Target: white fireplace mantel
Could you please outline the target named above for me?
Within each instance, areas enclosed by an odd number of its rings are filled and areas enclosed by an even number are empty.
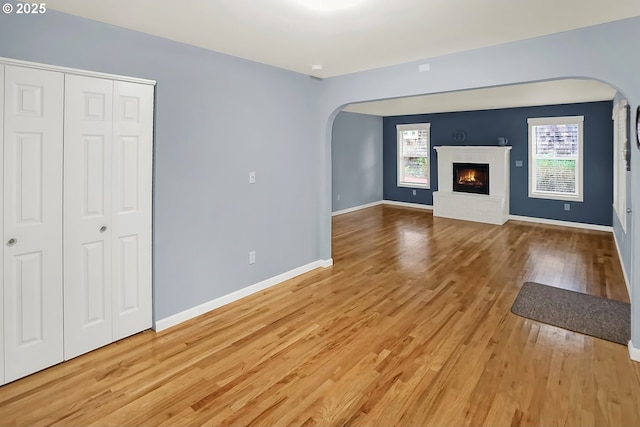
[[[434,148],[437,152],[438,176],[438,191],[433,193],[434,216],[496,224],[500,225],[505,223],[508,219],[509,213],[509,188],[510,146],[501,147],[495,146],[439,146]],[[453,163],[482,163],[489,164],[489,195],[453,192]]]

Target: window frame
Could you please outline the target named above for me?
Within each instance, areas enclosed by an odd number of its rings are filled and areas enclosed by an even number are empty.
[[[397,144],[397,163],[396,161],[397,172],[396,176],[397,180],[397,187],[406,188],[430,189],[431,179],[431,163],[432,159],[430,133],[430,123],[415,123],[413,124],[402,124],[396,125]],[[404,181],[404,170],[403,161],[404,157],[403,150],[403,143],[402,132],[407,131],[415,131],[427,131],[427,156],[425,157],[427,160],[427,169],[426,173],[427,177],[427,183],[423,184]]]
[[[618,218],[624,232],[626,233],[627,213],[627,158],[629,146],[629,132],[630,110],[628,102],[623,98],[614,105],[612,117],[613,121],[614,135],[614,161],[613,168],[614,172],[613,203],[613,209]]]
[[[583,202],[584,198],[583,182],[584,170],[584,116],[557,116],[551,117],[528,118],[528,194],[529,198],[534,198],[575,202]],[[536,144],[535,137],[533,132],[534,126],[551,125],[578,125],[578,155],[576,161],[576,194],[558,193],[535,190],[535,175]]]

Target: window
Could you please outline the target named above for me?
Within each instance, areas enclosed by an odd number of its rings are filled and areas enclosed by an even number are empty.
[[[532,118],[528,119],[529,135],[529,197],[583,202],[583,115],[566,117]]]
[[[397,175],[397,187],[430,188],[430,123],[419,123],[417,124],[397,125],[397,150],[398,154]]]
[[[627,168],[628,142],[628,130],[629,108],[628,104],[626,100],[621,100],[615,104],[612,117],[614,122],[613,129],[614,127],[614,183],[613,206],[624,231],[626,232],[626,207],[627,185]]]

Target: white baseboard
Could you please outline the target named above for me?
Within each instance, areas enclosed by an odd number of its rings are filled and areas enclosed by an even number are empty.
[[[356,211],[379,205],[383,203],[383,201],[377,201],[370,203],[361,205],[349,208],[337,211],[332,213],[332,216],[336,216]]]
[[[156,332],[162,331],[178,324],[235,301],[278,284],[315,269],[329,267],[333,265],[333,259],[319,260],[302,266],[244,288],[173,315],[155,322],[154,328]]]
[[[428,210],[433,210],[433,206],[415,203],[401,202],[389,200],[383,200],[374,202],[345,209],[337,211],[332,213],[332,216],[336,216],[376,206],[383,204],[384,205],[388,205],[421,209]]]
[[[633,346],[633,344],[631,340],[628,343],[628,347],[630,358],[635,361],[640,362],[640,349]]]
[[[433,206],[432,205],[428,205],[415,203],[403,202],[388,200],[383,200],[382,203],[386,205],[405,207],[421,209],[426,210],[433,210]]]
[[[326,260],[320,260],[315,262],[319,263],[319,267],[325,268],[333,266],[333,260],[334,259],[330,258]]]
[[[509,215],[509,219],[518,221],[538,223],[551,225],[555,225],[567,227],[578,228],[601,231],[609,232],[613,232],[613,228],[614,227],[574,222],[539,218],[533,217],[529,217],[514,215]]]
[[[630,283],[629,279],[626,273],[624,262],[620,249],[620,246],[618,241],[615,233],[616,232],[612,233],[614,238],[614,245],[615,245],[620,262],[623,274],[623,276],[628,293],[629,298],[631,298]]]
[[[515,215],[509,215],[509,219],[520,221],[544,224],[586,229],[592,230],[609,232],[613,233],[613,226],[606,226],[574,222],[548,219]],[[416,203],[403,202],[388,200],[382,200],[337,211],[332,213],[332,216],[336,216],[380,205],[387,205],[405,207],[427,210],[432,210],[434,206]],[[625,275],[625,279],[628,287],[628,280]]]

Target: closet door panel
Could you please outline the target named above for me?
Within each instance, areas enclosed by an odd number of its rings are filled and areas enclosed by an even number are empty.
[[[0,285],[0,385],[5,383],[4,343],[4,315],[5,311],[4,306],[4,292],[3,285]],[[3,165],[3,151],[4,129],[4,87],[5,83],[4,74],[4,65],[0,65],[0,165]],[[0,278],[4,277],[3,268],[3,262],[0,262]],[[3,173],[0,171],[0,189],[3,188]],[[4,245],[0,245],[0,259],[3,259]],[[1,196],[0,199],[0,212],[3,212],[3,201]],[[4,223],[2,219],[0,219],[0,223]],[[4,232],[2,237],[4,239]]]
[[[152,327],[151,242],[152,179],[153,91],[153,86],[124,82],[114,82],[114,137],[113,166],[113,234],[114,240],[113,255],[114,327],[114,341]]]
[[[65,89],[64,195],[64,272],[65,328],[64,347],[66,360],[112,342],[112,298],[111,271],[112,233],[111,228],[112,108],[113,82],[109,80],[71,75],[67,75]]]
[[[3,219],[5,381],[11,381],[62,361],[63,355],[63,296],[62,273],[62,197],[63,97],[64,77],[62,73],[11,66],[5,66],[4,90]]]

